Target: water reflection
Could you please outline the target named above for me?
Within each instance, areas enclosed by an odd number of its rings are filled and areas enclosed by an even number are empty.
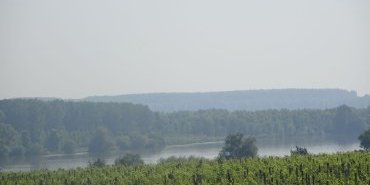
[[[81,153],[73,155],[51,155],[39,157],[27,158],[10,158],[1,160],[0,165],[3,171],[26,171],[42,169],[46,169],[55,170],[59,168],[67,169],[88,166],[89,162],[95,160],[95,158],[90,156],[86,153]],[[145,163],[156,163],[162,158],[167,158],[171,156],[182,157],[187,157],[191,156],[202,157],[209,159],[216,158],[222,147],[223,142],[208,142],[206,143],[200,143],[194,144],[169,146],[159,153],[154,154],[142,154],[142,157]],[[332,143],[310,144],[303,144],[305,143],[299,145],[307,148],[309,152],[314,154],[323,153],[332,153],[344,151],[351,151],[359,149],[359,143],[343,144]],[[281,156],[290,155],[290,150],[295,149],[295,144],[274,145],[270,145],[262,143],[258,143],[258,156]],[[108,156],[104,160],[109,164],[113,164],[115,159],[120,156]]]

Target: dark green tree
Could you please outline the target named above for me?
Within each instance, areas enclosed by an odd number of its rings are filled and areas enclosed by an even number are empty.
[[[244,135],[240,133],[236,133],[238,134],[231,134],[226,137],[224,146],[223,147],[219,154],[220,159],[221,158],[230,159],[246,157],[253,157],[257,155],[258,148],[255,146],[256,139],[252,137],[244,138],[243,139]]]
[[[63,152],[67,154],[73,154],[75,151],[76,145],[74,141],[70,139],[69,139],[65,141],[62,148]]]
[[[295,150],[291,150],[291,155],[309,155],[309,154],[306,148],[302,147],[296,146],[296,149]]]
[[[19,139],[19,135],[17,131],[10,125],[8,124],[0,123],[0,144],[3,144],[9,146],[13,146],[17,143]]]
[[[135,149],[143,149],[145,146],[148,140],[147,136],[143,135],[136,134],[132,136],[131,139],[131,147]]]
[[[6,117],[3,111],[0,110],[0,123],[5,122],[5,119]]]
[[[27,146],[26,147],[26,155],[33,156],[38,156],[43,154],[44,153],[44,149],[42,145],[38,143],[33,143]]]
[[[3,157],[8,156],[10,151],[11,151],[11,147],[13,147],[17,145],[19,138],[18,134],[14,128],[10,125],[8,124],[0,123],[0,157]]]
[[[130,149],[131,145],[130,137],[126,136],[122,136],[118,138],[116,142],[117,147],[122,151],[124,151]]]
[[[140,165],[144,164],[144,163],[139,154],[132,154],[128,153],[126,154],[122,157],[115,160],[115,165],[134,166]]]
[[[341,105],[343,106],[338,107],[336,111],[335,115],[333,119],[332,132],[335,133],[336,138],[338,142],[340,142],[353,141],[357,136],[363,132],[364,128],[364,124],[353,111],[351,108],[345,105]]]
[[[360,141],[360,147],[366,150],[369,150],[370,148],[370,128],[368,129],[361,134],[358,138]]]
[[[165,147],[165,143],[164,139],[158,136],[153,135],[149,135],[151,136],[148,136],[148,138],[147,142],[145,146],[145,148],[149,148],[154,151],[157,150],[155,151],[159,151],[161,150]]]
[[[89,167],[103,167],[107,164],[106,163],[103,159],[99,158],[94,161],[93,162],[89,161]]]
[[[106,128],[101,127],[99,128],[98,128],[95,134],[95,135],[90,142],[88,148],[89,153],[95,155],[105,155],[110,153],[114,146],[111,136],[109,132]]]
[[[21,145],[15,145],[17,146],[13,146],[10,151],[9,156],[14,157],[20,157],[24,155],[25,153],[25,148]]]
[[[6,145],[0,143],[0,159],[8,156],[10,151],[9,147]]]
[[[48,135],[45,145],[46,145],[46,149],[51,152],[55,152],[59,150],[61,141],[61,138],[57,130],[53,129],[49,135]]]
[[[31,139],[30,134],[28,131],[24,130],[22,131],[21,132],[21,142],[23,146],[27,146],[31,144],[32,143]]]

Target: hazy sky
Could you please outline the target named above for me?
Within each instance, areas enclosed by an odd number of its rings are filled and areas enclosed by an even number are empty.
[[[362,94],[370,94],[370,0],[364,0],[239,0],[131,0],[101,0],[0,0],[0,98],[39,96],[70,98],[78,98],[91,95],[104,95],[155,92],[179,92],[284,88],[339,88],[355,90]]]

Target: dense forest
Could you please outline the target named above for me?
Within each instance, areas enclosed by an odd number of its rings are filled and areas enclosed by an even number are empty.
[[[14,100],[4,100],[0,101],[0,133],[1,141],[0,150],[2,155],[24,155],[22,154],[36,155],[47,152],[58,152],[63,151],[67,153],[73,153],[75,149],[88,148],[89,152],[98,154],[116,149],[125,150],[156,150],[164,147],[164,140],[151,131],[158,128],[158,115],[154,113],[144,106],[125,103],[99,103],[77,102],[67,102],[59,100],[51,101],[43,101],[31,99],[27,100],[23,99],[16,99]]]
[[[187,138],[193,138],[205,136],[215,138],[223,139],[229,133],[233,133],[240,132],[246,135],[253,136],[260,140],[264,138],[269,142],[275,141],[280,142],[293,139],[312,140],[313,138],[341,142],[352,142],[356,140],[358,136],[364,129],[370,125],[370,108],[362,109],[357,109],[351,108],[345,105],[336,108],[321,110],[314,109],[292,110],[283,109],[279,110],[274,110],[256,111],[252,112],[248,111],[235,111],[231,112],[226,110],[202,110],[193,112],[189,111],[184,111],[172,113],[164,113],[160,115],[163,122],[163,131],[168,136],[173,136],[172,140],[184,136]]]
[[[359,109],[353,108],[343,105],[336,108],[322,110],[314,109],[290,110],[286,109],[258,111],[230,111],[217,109],[194,111],[182,111],[170,113],[153,112],[146,106],[127,103],[101,103],[54,100],[44,101],[33,99],[12,99],[0,101],[0,156],[37,155],[48,153],[73,153],[77,151],[88,151],[92,154],[104,154],[113,151],[151,151],[160,150],[167,144],[177,144],[198,141],[222,140],[227,134],[239,132],[249,136],[255,136],[259,142],[262,138],[269,142],[295,139],[319,138],[330,139],[340,142],[355,142],[362,131],[370,125],[370,107]]]
[[[191,111],[213,109],[225,109],[230,111],[241,110],[251,111],[273,109],[302,109],[306,108],[315,109],[321,109],[334,108],[344,104],[357,108],[365,108],[370,105],[370,95],[359,97],[355,91],[350,91],[338,89],[274,89],[272,90],[257,90],[235,91],[216,92],[194,93],[164,93],[142,94],[137,94],[113,96],[94,96],[85,98],[84,100],[96,102],[128,102],[138,104],[146,105],[152,110],[162,112],[187,111]]]

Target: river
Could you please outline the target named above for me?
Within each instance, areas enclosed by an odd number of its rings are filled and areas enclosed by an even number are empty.
[[[25,171],[45,169],[55,170],[59,168],[68,169],[82,167],[86,167],[90,161],[95,160],[86,153],[79,153],[72,155],[49,155],[31,159],[20,159],[4,161],[0,164],[1,171]],[[178,145],[168,146],[160,152],[155,154],[144,154],[142,157],[145,163],[150,164],[158,162],[162,158],[167,158],[171,156],[182,157],[187,157],[192,156],[201,157],[209,159],[215,159],[222,147],[222,142],[207,142],[205,143],[198,143],[183,145]],[[340,145],[335,143],[315,144],[309,144],[303,145],[311,154],[326,153],[331,153],[358,150],[359,149],[359,143],[344,144]],[[290,155],[290,150],[294,149],[295,145],[258,145],[258,156],[262,157],[271,156],[281,156]],[[115,159],[119,156],[112,156],[105,159],[107,164],[113,164]]]

